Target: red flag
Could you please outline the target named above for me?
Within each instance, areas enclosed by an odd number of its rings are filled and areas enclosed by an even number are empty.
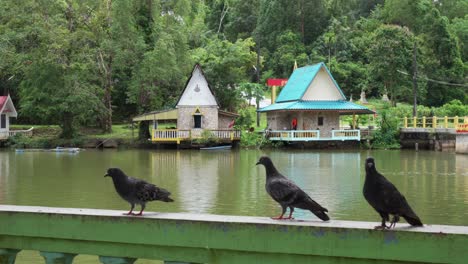
[[[232,128],[233,127],[235,123],[235,119],[234,119],[229,123],[228,128]]]

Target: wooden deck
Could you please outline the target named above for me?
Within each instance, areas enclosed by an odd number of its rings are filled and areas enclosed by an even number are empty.
[[[33,134],[33,127],[29,128],[31,129],[25,130],[16,130],[4,131],[0,131],[0,138],[1,140],[5,140],[9,138],[10,137],[20,134],[24,135],[25,136],[31,137]]]
[[[331,137],[325,137],[321,135],[320,130],[272,130],[265,132],[265,136],[272,141],[336,141],[355,140],[359,141],[361,136],[360,130],[331,130]]]
[[[152,135],[151,141],[157,143],[174,143],[179,144],[183,141],[189,141],[202,138],[203,130],[185,130],[171,129],[167,129],[161,130],[157,129],[153,130]],[[230,142],[240,140],[241,134],[241,130],[209,130],[212,134],[215,137],[222,142]]]

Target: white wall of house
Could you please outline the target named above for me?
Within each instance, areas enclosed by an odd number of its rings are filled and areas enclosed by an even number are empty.
[[[312,101],[315,100],[345,100],[346,98],[340,93],[339,89],[334,82],[324,67],[322,66],[317,74],[307,89],[302,98],[302,100]]]
[[[17,117],[17,113],[12,101],[10,97],[8,96],[1,109],[0,110],[0,138],[8,138],[10,127],[10,117]]]

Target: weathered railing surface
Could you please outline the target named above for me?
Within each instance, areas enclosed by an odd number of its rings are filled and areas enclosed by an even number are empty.
[[[14,258],[19,250],[38,250],[46,258],[54,260],[46,263],[71,263],[76,254],[97,255],[102,263],[132,263],[136,258],[156,259],[181,263],[316,263],[401,263],[409,262],[442,263],[465,263],[468,258],[468,227],[431,225],[418,228],[409,228],[406,223],[398,224],[396,229],[388,231],[373,230],[373,226],[379,223],[343,221],[277,221],[262,217],[251,217],[148,212],[142,217],[122,216],[123,211],[15,206],[0,206],[0,263],[14,263]]]
[[[323,137],[320,132],[320,130],[270,130],[265,131],[266,137],[273,141],[314,141],[337,140],[360,140],[360,130],[332,130],[331,137]]]
[[[152,141],[157,142],[175,142],[179,143],[184,140],[189,140],[201,138],[204,130],[200,129],[188,130],[168,129],[160,130],[156,129],[153,130]],[[222,139],[239,140],[241,135],[241,130],[209,130],[215,138]]]
[[[450,117],[446,116],[442,117],[435,117],[437,116],[428,117],[422,116],[424,117],[404,117],[402,123],[402,128],[420,128],[433,129],[440,128],[451,129],[449,128],[457,129],[460,125],[464,124],[468,124],[468,116],[462,117],[454,116],[456,117]]]
[[[4,131],[0,131],[0,139],[6,139],[9,137],[14,136],[16,135],[21,134],[25,136],[31,137],[33,134],[33,127],[29,128],[31,129],[25,130],[16,130]]]

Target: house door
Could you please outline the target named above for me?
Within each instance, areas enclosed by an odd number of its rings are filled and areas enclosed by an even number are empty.
[[[193,115],[194,119],[194,128],[201,128],[201,117],[203,116],[199,115]]]

